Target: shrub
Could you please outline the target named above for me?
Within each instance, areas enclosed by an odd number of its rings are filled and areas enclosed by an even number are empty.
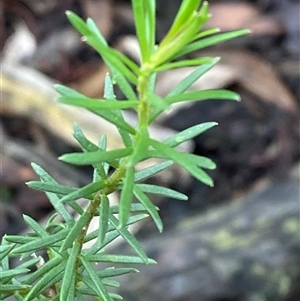
[[[155,260],[149,258],[138,241],[128,229],[129,225],[139,222],[150,215],[160,232],[164,228],[157,208],[149,198],[148,194],[158,194],[172,198],[186,200],[186,196],[169,188],[142,183],[144,180],[167,168],[173,163],[178,164],[203,183],[212,186],[214,181],[203,169],[215,169],[215,164],[208,158],[179,151],[176,147],[216,125],[214,121],[199,124],[180,132],[164,141],[157,141],[150,136],[148,129],[158,116],[175,103],[189,101],[200,101],[208,99],[238,100],[239,96],[232,91],[220,90],[187,91],[190,86],[217,63],[220,59],[211,57],[189,58],[191,52],[246,34],[247,30],[223,33],[219,33],[217,28],[201,30],[202,26],[209,20],[208,3],[197,0],[183,0],[178,12],[170,29],[161,42],[156,46],[155,29],[155,0],[132,0],[132,5],[141,58],[138,64],[120,52],[110,47],[93,21],[89,18],[85,23],[78,15],[67,11],[67,17],[73,25],[83,36],[83,40],[97,51],[109,68],[111,74],[106,76],[104,95],[102,99],[92,99],[62,85],[54,86],[60,95],[58,102],[84,108],[105,119],[116,126],[124,144],[121,149],[106,150],[107,136],[100,137],[98,146],[87,139],[78,124],[74,126],[74,136],[82,148],[82,152],[62,155],[59,160],[76,165],[92,165],[94,169],[92,180],[88,185],[78,188],[61,185],[37,164],[31,164],[40,180],[27,183],[30,187],[45,192],[55,211],[44,228],[29,216],[23,216],[31,231],[24,236],[16,235],[7,235],[3,237],[0,249],[1,264],[0,268],[1,278],[0,297],[2,301],[13,294],[17,300],[29,301],[34,300],[84,300],[87,295],[95,296],[97,300],[109,301],[120,299],[119,295],[110,292],[108,288],[119,285],[112,277],[138,271],[127,264],[154,264]],[[183,80],[163,98],[155,94],[156,75],[161,71],[187,66],[196,66],[195,70]],[[120,235],[135,251],[135,256],[110,254],[106,252],[105,247]],[[123,117],[122,110],[131,108],[137,112],[138,122],[136,127],[130,126]],[[160,158],[160,162],[141,170],[136,169],[137,164],[150,158]],[[99,228],[87,234],[88,226],[96,215],[100,217]],[[110,205],[109,194],[120,191],[119,205]],[[117,102],[114,92],[115,82],[126,98]],[[10,267],[10,260],[14,256],[22,260],[18,267]],[[89,201],[87,208],[83,208],[77,203],[81,197]],[[112,267],[102,269],[99,263],[108,262]],[[114,268],[114,263],[126,263],[126,267]],[[70,208],[80,217],[75,220],[70,212]],[[89,248],[83,248],[84,243],[94,241]],[[43,257],[36,256],[43,250]],[[132,202],[133,196],[138,201]]]

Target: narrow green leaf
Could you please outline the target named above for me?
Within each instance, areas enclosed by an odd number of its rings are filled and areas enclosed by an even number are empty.
[[[213,58],[209,57],[203,57],[199,58],[184,60],[168,63],[162,65],[156,68],[155,69],[156,72],[159,72],[167,70],[185,67],[192,66],[197,66],[206,64],[210,64],[213,60]]]
[[[54,193],[58,194],[63,195],[69,194],[77,190],[77,188],[58,184],[52,182],[52,183],[47,182],[35,181],[31,181],[26,183],[26,185],[31,188],[42,191]]]
[[[149,118],[148,124],[151,124],[157,117],[159,115],[163,112],[165,112],[171,106],[165,100],[165,99],[159,96],[154,93],[149,93],[148,100],[149,98],[149,103],[151,106],[151,110],[148,120]]]
[[[14,254],[22,254],[22,253],[34,251],[35,252],[51,246],[56,243],[62,241],[66,236],[68,232],[68,230],[61,230],[61,231],[57,233],[50,236],[50,235],[45,236],[41,238],[36,238],[22,245],[15,248],[12,252]]]
[[[69,293],[70,295],[74,295],[75,289],[75,276],[77,273],[76,267],[77,261],[79,258],[80,251],[81,249],[79,244],[75,243],[72,248],[69,255],[64,272],[64,274],[62,280],[60,292],[60,301],[64,301],[68,300]]]
[[[158,209],[137,185],[134,185],[133,190],[136,197],[145,207],[154,221],[159,231],[162,232],[163,228],[163,224],[161,219],[157,211],[158,211]]]
[[[76,274],[74,271],[71,275],[72,278],[70,282],[72,285],[71,285],[69,290],[68,291],[68,296],[66,300],[67,301],[74,301],[75,297],[75,290],[77,289],[76,286],[76,282],[75,284],[76,278]],[[73,284],[73,282],[74,283],[74,287]]]
[[[64,205],[60,200],[60,199],[56,194],[52,193],[46,193],[47,196],[50,202],[54,208],[62,217],[67,223],[67,224],[71,226],[74,222],[74,218],[72,216],[64,206]],[[82,210],[82,208],[77,205],[68,204],[78,213],[81,214]]]
[[[218,57],[213,59],[210,63],[201,65],[192,72],[186,77],[173,89],[168,93],[167,97],[178,95],[183,93],[184,92],[195,82],[202,76],[219,62],[220,58]]]
[[[186,156],[198,166],[202,168],[211,169],[211,170],[216,168],[216,164],[210,159],[206,157],[200,156],[193,154],[185,154]]]
[[[30,291],[26,296],[23,301],[31,301],[54,284],[55,283],[56,283],[58,278],[57,277],[60,273],[61,277],[66,266],[62,265],[59,265],[55,267],[49,272],[40,277],[36,284],[32,287]]]
[[[54,87],[57,92],[61,95],[67,97],[75,98],[79,98],[82,99],[87,98],[86,96],[80,93],[75,90],[63,85],[58,84],[54,84]]]
[[[109,219],[112,225],[118,230],[120,234],[124,239],[135,251],[140,257],[144,263],[148,263],[149,258],[147,256],[145,252],[140,244],[137,240],[125,227],[121,228],[119,226],[119,222],[117,218],[113,215],[111,213]]]
[[[159,152],[178,163],[180,165],[188,171],[197,179],[206,184],[210,186],[213,186],[213,182],[210,176],[200,168],[191,160],[187,157],[185,153],[178,152],[178,151],[160,142],[153,140],[151,140],[151,145]]]
[[[145,207],[142,204],[138,203],[132,203],[130,208],[130,212],[143,212],[145,211]],[[119,212],[119,206],[117,205],[113,206],[110,207],[110,212],[113,214],[118,214]],[[131,218],[133,218],[137,215],[133,215],[135,216],[130,216],[129,221],[130,223]]]
[[[135,133],[135,129],[126,122],[125,123],[124,118],[121,118],[115,111],[114,113],[110,111],[94,110],[90,110],[90,111],[108,121],[116,126],[121,129],[129,133],[134,135]]]
[[[109,68],[115,77],[116,74],[121,80],[122,78],[123,85],[125,81],[127,85],[129,84],[128,80],[134,84],[135,86],[137,83],[137,78],[135,74],[119,59],[119,56],[115,55],[115,51],[106,45],[103,44],[99,39],[99,38],[94,35],[88,35],[90,36],[85,36],[85,38],[88,44],[94,48],[102,57],[106,64]],[[137,100],[136,99],[136,97],[131,98],[126,95],[127,99]],[[132,97],[135,94],[131,94]]]
[[[27,274],[30,270],[26,268],[13,268],[15,269],[4,271],[0,271],[1,279],[1,281],[6,281],[4,280],[10,279],[16,276],[21,276],[19,275]]]
[[[40,260],[40,258],[36,257],[33,258],[28,260],[19,265],[18,268],[31,268],[32,270],[32,266],[37,264]]]
[[[145,10],[144,1],[134,0],[132,0],[132,5],[134,16],[136,32],[140,48],[142,62],[146,62],[149,58],[149,54],[148,43],[147,39],[149,39],[149,37],[146,33],[146,17]]]
[[[189,20],[191,16],[198,8],[201,2],[201,0],[183,0],[174,20],[170,30],[169,31],[163,41],[163,42],[167,44],[174,36],[178,34],[185,23]]]
[[[198,39],[203,38],[211,35],[216,34],[220,32],[220,28],[218,27],[213,27],[215,28],[210,28],[205,30],[201,30],[197,35],[196,34],[193,40],[193,41],[200,40]]]
[[[105,62],[108,66],[112,73],[117,73],[120,79],[122,76],[122,81],[125,80],[129,84],[128,80],[129,81],[135,85],[137,85],[137,76],[120,60],[119,56],[115,54],[115,51],[111,48],[103,45],[103,43],[99,42],[99,40],[95,35],[91,36],[86,36],[87,43],[93,47],[102,57]],[[132,98],[128,98],[126,99],[136,100],[136,97]]]
[[[42,180],[45,182],[50,182],[57,183],[57,181],[45,171],[42,167],[35,163],[31,163],[31,165],[34,171],[41,179]]]
[[[206,131],[211,128],[218,124],[215,122],[206,122],[191,127],[180,132],[162,142],[171,147],[175,147],[186,141],[190,140]]]
[[[108,197],[106,196],[108,195],[101,195],[101,200],[99,216],[100,214],[99,224],[100,222],[99,227],[98,242],[100,246],[103,245],[105,237],[106,234],[108,229],[109,213],[109,206],[110,206]]]
[[[74,98],[63,96],[57,100],[61,103],[75,106],[80,107],[91,110],[109,110],[120,109],[137,108],[139,102],[134,100],[130,101],[131,100],[123,100],[111,102],[112,101],[107,101],[102,99],[98,99],[84,98],[85,99],[78,98]]]
[[[76,165],[85,165],[96,164],[102,162],[106,162],[110,163],[117,159],[125,157],[131,154],[132,152],[132,148],[124,148],[122,149],[118,149],[110,151],[104,151],[99,149],[98,151],[86,153],[74,153],[62,155],[59,159],[67,163],[73,164]]]
[[[107,185],[105,180],[101,180],[99,181],[90,183],[83,187],[78,189],[77,190],[70,193],[61,198],[61,202],[65,203],[82,198],[92,199],[93,198],[93,194],[99,191],[105,187]]]
[[[108,163],[103,162],[94,166],[94,171],[93,182],[96,182],[102,179],[102,180],[106,180],[108,176],[108,172],[110,167]],[[98,145],[99,148],[105,151],[106,151],[107,145],[107,138],[104,134],[100,139]]]
[[[110,101],[116,101],[116,97],[114,93],[114,90],[112,82],[110,77],[108,73],[105,78],[104,94],[104,98]],[[132,141],[130,136],[128,132],[118,126],[117,127],[124,144],[127,148],[132,146]],[[122,110],[115,110],[115,114],[119,119],[120,120],[125,123],[125,120],[121,111]]]
[[[70,11],[67,11],[66,13],[67,17],[71,23],[81,34],[87,36],[85,35],[90,35],[91,33],[90,29],[89,29],[85,23],[79,16],[74,13]]]
[[[48,261],[38,269],[34,272],[25,280],[25,284],[31,285],[40,279],[44,277],[43,276],[47,274],[57,267],[62,266],[60,267],[64,268],[63,265],[64,258],[60,256],[55,256]]]
[[[122,92],[123,92],[127,99],[133,100],[137,100],[137,97],[133,89],[126,78],[125,77],[114,65],[108,62],[107,63],[107,64],[113,76],[113,80],[117,82],[118,86]]]
[[[114,89],[112,81],[110,76],[107,72],[105,79],[104,92],[104,98],[107,100],[112,100],[116,101],[116,96],[114,92]]]
[[[154,165],[141,170],[136,172],[134,176],[134,182],[138,182],[146,179],[160,172],[169,167],[173,164],[173,161],[169,160],[167,161],[161,162]]]
[[[83,150],[91,152],[93,151],[97,151],[99,148],[99,147],[86,138],[86,137],[83,132],[79,125],[75,123],[73,127],[74,131],[74,137],[78,142],[82,148]]]
[[[172,90],[171,90],[167,96],[168,97],[179,95],[183,94],[191,85],[214,66],[219,60],[219,58],[214,58],[210,64],[204,64],[199,67],[192,72],[185,78]],[[169,107],[170,104],[165,101],[165,99],[160,99],[156,101],[157,105],[153,107],[155,108],[151,113],[149,117],[149,124],[153,122],[161,113],[165,111],[165,109]]]
[[[88,274],[90,279],[93,283],[96,289],[97,289],[96,293],[105,301],[112,301],[106,289],[101,280],[90,264],[89,260],[88,262],[84,257],[81,257],[80,259]]]
[[[73,222],[73,218],[71,215],[60,201],[59,197],[55,194],[46,192],[46,194],[50,202],[54,208],[63,218],[69,225]],[[40,177],[42,181],[51,183],[56,184],[58,184],[43,168],[38,165],[34,163],[32,163],[32,167],[37,175]]]
[[[146,34],[148,38],[148,45],[149,57],[153,52],[155,48],[156,38],[156,0],[148,0],[145,2],[146,8],[145,6],[146,16],[146,22],[147,20],[146,26],[147,24],[146,30],[147,30]]]
[[[26,244],[26,243],[34,241],[37,238],[35,237],[26,236],[12,235],[5,235],[5,240],[12,243],[21,244]]]
[[[0,261],[4,270],[7,269],[3,266],[3,262],[2,262],[8,255],[13,249],[16,246],[14,245],[1,245],[0,248]]]
[[[149,138],[149,134],[148,129],[145,125],[145,127],[140,127],[140,128],[136,136],[135,144],[133,150],[133,151],[128,161],[128,165],[135,166],[139,161],[140,163],[141,159],[146,151],[148,147],[149,143],[148,144]]]
[[[127,221],[127,226],[128,226],[135,223],[140,221],[148,217],[149,215],[144,213],[142,214],[136,214],[132,216],[130,216],[128,222]],[[95,230],[86,235],[86,236],[84,240],[85,243],[98,237],[99,230]],[[114,229],[116,229],[114,225],[109,225],[103,246],[108,243],[107,236],[108,236],[110,232],[112,232],[117,231]],[[139,205],[143,206],[140,204],[136,203],[136,205]],[[100,249],[98,245],[95,247]],[[147,210],[145,209],[142,211],[144,212]],[[119,211],[115,212],[118,213]],[[119,236],[120,234],[116,235]]]
[[[246,29],[240,29],[242,30],[237,30],[235,31],[217,34],[211,37],[204,38],[190,44],[183,48],[176,56],[177,57],[182,56],[200,49],[206,48],[213,45],[218,44],[225,41],[241,36],[245,35],[250,33],[250,31]]]
[[[107,42],[102,34],[99,29],[96,23],[90,18],[88,18],[86,23],[87,25],[87,26],[97,39],[101,42],[104,47],[106,47],[108,46]]]
[[[87,210],[86,210],[75,223],[71,230],[70,229],[60,249],[60,252],[66,250],[71,247],[73,243],[91,218],[91,215],[89,211]]]
[[[99,146],[95,145],[94,143],[87,139],[83,132],[79,126],[79,125],[75,123],[74,126],[74,137],[78,142],[81,146],[84,151],[87,152],[91,152],[99,150],[99,149],[105,151],[106,149],[107,142],[106,140],[106,136],[102,136],[99,142]],[[107,171],[109,167],[110,166],[105,163],[101,163],[97,164],[94,164],[93,167],[94,167],[93,182],[98,182],[98,181],[107,179],[107,174],[106,169]]]
[[[126,223],[127,223],[130,211],[130,207],[132,200],[133,192],[134,172],[134,166],[129,166],[126,171],[126,172],[125,176],[123,180],[123,184],[120,199],[120,205],[119,209],[120,209],[119,215],[120,223],[120,228],[121,228],[125,227]]]
[[[156,84],[157,78],[157,74],[156,72],[152,74],[149,81],[149,88],[148,92],[151,93],[153,93],[154,95]]]
[[[136,184],[136,186],[146,193],[157,194],[165,197],[182,200],[188,200],[188,197],[185,195],[172,189],[156,185],[146,184]]]
[[[46,232],[40,225],[40,224],[33,219],[31,217],[24,214],[23,217],[24,220],[30,228],[34,230],[40,237],[48,236],[47,230]]]
[[[119,58],[129,69],[135,73],[135,75],[138,75],[140,72],[139,66],[132,60],[121,52],[115,49],[111,49],[111,51],[113,51],[115,56]]]
[[[100,253],[104,250],[107,245],[113,241],[118,237],[120,236],[119,232],[116,230],[108,232],[105,238],[104,242],[102,246],[97,245],[99,244],[94,244],[91,248],[86,251],[88,252],[82,252],[86,255],[91,255],[95,254]],[[97,238],[97,235],[94,237]],[[93,231],[96,232],[98,231]]]
[[[130,273],[137,273],[138,271],[137,269],[131,268],[120,268],[110,267],[103,270],[97,272],[97,276],[101,278],[115,277],[118,276]]]
[[[98,254],[94,255],[90,255],[85,257],[85,259],[89,262],[101,262],[120,263],[137,264],[141,264],[146,263],[140,257],[131,255],[124,255],[106,254]],[[147,264],[156,264],[157,262],[155,260],[148,258]]]
[[[167,103],[171,104],[183,101],[197,101],[213,99],[223,99],[239,101],[240,99],[240,95],[232,91],[220,89],[216,89],[214,90],[207,90],[188,92],[182,94],[166,97],[165,100]]]
[[[23,284],[0,284],[0,294],[14,293],[15,294],[17,292],[21,294],[25,294],[27,292],[31,289],[31,286]]]
[[[110,297],[114,300],[123,300],[123,297],[121,295],[114,293],[109,293]]]

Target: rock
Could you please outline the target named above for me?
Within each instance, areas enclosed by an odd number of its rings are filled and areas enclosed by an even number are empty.
[[[291,291],[295,283],[300,277],[299,254],[299,200],[300,192],[298,171],[298,175],[284,182],[272,183],[226,205],[219,206],[201,214],[185,219],[174,228],[159,235],[143,239],[142,243],[148,255],[158,261],[158,266],[141,266],[139,276],[133,275],[121,279],[121,293],[125,300],[142,301],[158,300],[163,301],[176,301],[183,300],[187,301],[230,300],[283,300]]]

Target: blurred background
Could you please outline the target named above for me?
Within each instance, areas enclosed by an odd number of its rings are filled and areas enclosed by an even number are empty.
[[[210,0],[212,18],[205,27],[220,27],[223,32],[241,28],[249,28],[252,34],[193,54],[193,56],[221,56],[221,61],[217,66],[193,85],[192,89],[226,88],[240,93],[242,101],[238,103],[214,100],[176,107],[159,119],[152,129],[154,137],[163,139],[171,133],[204,121],[217,121],[219,126],[196,138],[185,150],[212,158],[219,168],[211,173],[215,181],[213,189],[202,185],[178,168],[174,168],[153,180],[189,195],[189,202],[180,202],[158,198],[154,201],[161,207],[161,215],[165,223],[165,232],[159,235],[150,220],[136,232],[148,252],[159,264],[153,267],[141,267],[141,274],[121,278],[121,291],[125,300],[194,301],[291,301],[300,299],[299,192],[300,129],[299,124],[300,90],[300,0],[231,0],[225,1]],[[27,214],[39,220],[45,219],[52,209],[45,195],[26,187],[25,182],[36,179],[29,163],[36,162],[62,183],[78,186],[88,183],[91,178],[91,169],[67,166],[56,159],[61,154],[79,149],[72,137],[72,126],[75,120],[94,142],[103,134],[107,134],[110,148],[121,146],[115,128],[86,112],[57,104],[53,83],[63,83],[91,97],[102,97],[104,79],[107,69],[98,54],[81,41],[79,34],[71,27],[65,15],[65,10],[71,10],[84,18],[91,17],[111,45],[138,61],[138,52],[130,0],[0,0],[1,101],[0,112],[1,142],[0,235],[18,233],[25,229],[21,214]],[[162,38],[170,26],[181,0],[157,0],[157,43]],[[182,68],[159,74],[156,93],[163,96],[194,68]],[[121,244],[112,251],[132,252]],[[128,120],[135,122],[134,112],[128,112]],[[118,97],[122,97],[120,91],[116,90]]]

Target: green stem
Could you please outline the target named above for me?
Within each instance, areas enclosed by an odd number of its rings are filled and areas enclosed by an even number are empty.
[[[89,218],[85,226],[77,238],[74,243],[80,246],[79,247],[80,253],[82,249],[87,232],[89,226],[99,207],[101,203],[101,195],[108,195],[111,193],[116,191],[121,180],[124,178],[126,170],[129,164],[134,164],[138,161],[140,150],[144,147],[148,147],[143,143],[147,137],[148,133],[148,116],[149,112],[148,93],[148,89],[151,75],[152,71],[147,65],[141,66],[141,72],[138,80],[137,91],[138,89],[139,99],[140,103],[138,109],[138,124],[136,130],[136,135],[135,140],[133,146],[134,151],[132,155],[123,160],[119,167],[110,177],[107,181],[107,186],[97,193],[94,198],[91,202],[86,210],[87,210]],[[77,268],[79,265],[79,257],[77,260]]]

